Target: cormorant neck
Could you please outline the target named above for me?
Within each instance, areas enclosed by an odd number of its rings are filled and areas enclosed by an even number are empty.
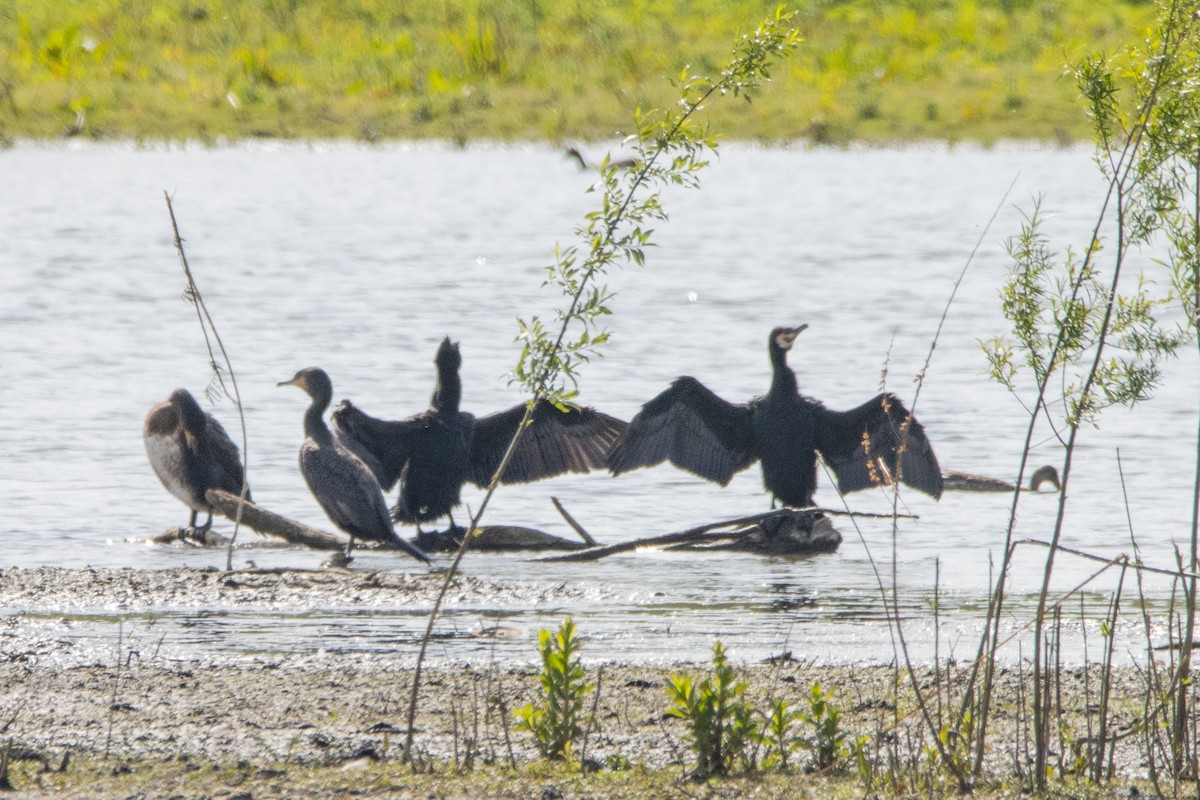
[[[438,381],[431,402],[434,409],[439,412],[457,413],[460,405],[462,392],[462,383],[457,369],[438,366]]]
[[[770,346],[770,358],[773,369],[773,379],[771,389],[771,393],[784,392],[798,392],[798,384],[794,373],[787,363],[787,351],[772,342]]]
[[[184,429],[189,433],[195,436],[202,435],[207,425],[205,413],[194,398],[187,392],[181,390],[172,395],[179,410],[180,418]]]
[[[324,413],[331,401],[331,391],[322,392],[318,390],[318,394],[312,397],[312,401],[304,416],[304,430],[306,436],[315,440],[319,443],[328,443],[332,441],[332,435],[323,418]]]

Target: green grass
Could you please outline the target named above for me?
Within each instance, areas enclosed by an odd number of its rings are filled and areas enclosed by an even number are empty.
[[[396,761],[369,763],[349,770],[338,764],[324,767],[296,765],[206,764],[183,761],[133,763],[78,760],[64,772],[46,771],[31,762],[19,762],[12,773],[16,796],[98,800],[134,797],[252,797],[256,800],[303,797],[313,800],[349,797],[402,797],[476,800],[480,798],[524,800],[541,797],[600,798],[607,800],[644,800],[648,798],[757,798],[761,800],[838,800],[864,797],[863,789],[856,779],[846,775],[807,774],[801,771],[766,773],[699,782],[683,777],[679,769],[646,769],[635,765],[625,770],[584,774],[546,761],[515,770],[493,766],[462,773],[445,767],[414,775],[409,767]],[[1064,800],[1097,800],[1114,797],[1113,790],[1062,783],[1037,797]],[[971,797],[977,800],[1016,800],[1030,797],[1015,786],[981,783]],[[896,798],[926,796],[899,789],[881,795]]]
[[[677,95],[667,79],[684,69],[711,75],[728,55],[732,41],[775,9],[775,3],[728,0],[455,0],[13,0],[0,6],[0,138],[57,137],[80,120],[82,135],[146,139],[293,138],[439,138],[457,141],[598,139],[633,130],[632,111],[672,102]],[[886,142],[919,139],[971,140],[1088,138],[1089,129],[1062,68],[1088,50],[1141,42],[1155,17],[1154,5],[1103,0],[913,0],[909,2],[816,0],[798,10],[805,44],[774,73],[775,82],[751,105],[738,100],[713,104],[708,122],[726,138],[765,141],[793,140]]]

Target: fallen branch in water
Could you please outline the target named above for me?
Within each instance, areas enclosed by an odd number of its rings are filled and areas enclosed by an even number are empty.
[[[805,514],[815,516],[819,514],[892,519],[891,515],[839,511],[815,508],[800,509],[781,509],[733,519],[710,523],[682,531],[583,550],[572,553],[541,558],[536,561],[577,561],[596,560],[619,553],[631,551],[639,548],[694,543],[744,537],[763,531],[762,522],[777,520],[782,522]],[[831,535],[832,548],[822,542],[813,548],[813,552],[835,549],[840,540],[839,535],[834,542]],[[711,533],[724,528],[736,529],[717,535]],[[749,549],[773,552],[770,548],[753,547]]]
[[[259,533],[279,538],[291,544],[321,551],[343,551],[346,545],[338,537],[279,515],[247,500],[242,507],[241,522]],[[524,550],[573,550],[587,546],[581,543],[561,538],[537,530],[513,526],[488,526],[480,530],[468,546],[474,550],[508,552]],[[222,547],[228,545],[229,539],[210,529],[198,537],[185,528],[173,528],[151,539],[154,543],[163,544],[179,541],[199,547]],[[220,489],[209,489],[205,496],[214,513],[233,519],[238,511],[239,497]],[[417,545],[427,552],[441,552],[459,547],[460,539],[445,532],[418,537]],[[357,545],[361,549],[394,550],[400,549],[387,543],[370,542]]]
[[[260,533],[277,537],[294,544],[316,550],[331,551],[345,550],[345,543],[337,537],[317,529],[309,527],[267,510],[246,500],[242,505],[240,522]],[[221,489],[209,489],[205,496],[214,513],[218,513],[230,519],[236,519],[239,510],[240,498]]]
[[[599,546],[598,542],[582,527],[564,507],[557,497],[552,496],[551,499],[553,504],[563,518],[568,524],[589,546],[594,547]]]

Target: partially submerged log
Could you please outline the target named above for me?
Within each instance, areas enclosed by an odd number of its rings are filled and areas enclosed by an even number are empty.
[[[262,534],[279,538],[291,544],[322,551],[340,551],[345,549],[345,541],[328,533],[302,524],[272,512],[247,500],[242,504],[241,524]],[[198,539],[187,529],[171,529],[153,540],[157,543],[165,543],[176,540],[202,547],[222,547],[228,545],[228,538],[209,530]],[[209,489],[205,496],[213,511],[233,521],[237,520],[240,497],[220,489]]]
[[[267,510],[249,501],[242,503],[241,523],[260,533],[281,538],[291,543],[317,550],[343,550],[346,544],[340,539],[323,531],[309,527]],[[222,515],[233,521],[237,520],[240,498],[221,489],[209,489],[205,496],[213,511]]]
[[[562,551],[581,550],[589,547],[585,543],[561,538],[535,529],[516,526],[485,526],[468,540],[467,550],[497,552],[504,552],[520,550],[543,551],[551,550]],[[415,544],[427,553],[457,551],[466,532],[465,528],[457,527],[446,531],[422,532],[416,537]]]
[[[176,542],[200,548],[215,548],[226,547],[229,542],[228,538],[210,528],[201,531],[185,527],[167,528],[162,533],[150,538],[151,542],[155,544],[172,544]]]
[[[779,555],[805,555],[834,552],[841,545],[842,537],[825,514],[811,510],[782,509],[750,526],[728,533],[707,533],[703,539],[681,543],[668,548],[674,550],[728,550]]]
[[[486,526],[467,542],[470,550],[494,552],[531,551],[573,551],[566,554],[544,557],[538,561],[594,560],[644,547],[698,550],[732,550],[765,554],[800,555],[834,552],[843,539],[827,517],[848,512],[809,508],[805,509],[783,509],[707,524],[683,531],[604,546],[593,546],[520,526]],[[345,545],[341,539],[274,513],[251,502],[242,503],[241,523],[260,533],[281,539],[291,544],[323,551],[342,551]],[[443,532],[421,533],[414,543],[426,552],[450,552],[458,549],[465,531],[462,527]],[[186,529],[171,529],[153,540],[164,543],[177,540],[204,547],[227,546],[228,539],[209,530],[198,540]],[[239,497],[219,489],[210,489],[205,496],[215,512],[233,520],[238,516]],[[359,543],[362,548],[396,549],[385,544]],[[858,516],[878,517],[891,515],[854,514]],[[573,527],[585,535],[576,522]]]
[[[587,549],[563,555],[544,557],[538,561],[575,561],[594,560],[644,547],[668,547],[675,549],[732,549],[761,553],[803,555],[835,551],[843,539],[821,509],[781,509],[774,511],[707,524],[679,532]]]
[[[252,502],[245,502],[242,507],[241,523],[259,533],[281,539],[288,543],[321,551],[343,551],[346,543],[340,538],[274,513]],[[469,544],[469,549],[482,551],[553,550],[574,550],[586,547],[584,543],[560,538],[534,529],[510,526],[486,526]],[[228,538],[211,530],[204,532],[199,539],[189,529],[173,528],[152,539],[157,543],[180,541],[200,547],[223,547],[228,545]],[[444,552],[458,549],[463,529],[458,528],[453,531],[419,535],[415,543],[425,552]],[[234,521],[237,517],[239,497],[219,489],[210,489],[205,495],[214,512]],[[356,543],[356,549],[399,549],[386,543],[364,542]]]

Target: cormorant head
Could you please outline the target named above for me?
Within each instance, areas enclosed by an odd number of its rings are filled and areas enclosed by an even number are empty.
[[[802,324],[796,327],[777,327],[770,333],[770,342],[773,347],[777,347],[781,351],[786,352],[790,350],[795,340],[808,326],[807,324]]]
[[[332,385],[328,376],[322,369],[315,367],[300,369],[290,380],[279,382],[276,386],[296,386],[302,389],[311,397],[315,399],[323,395],[332,396]]]
[[[457,372],[461,365],[461,358],[458,342],[452,342],[448,336],[443,339],[438,348],[435,358],[435,363],[440,373],[451,372]]]

